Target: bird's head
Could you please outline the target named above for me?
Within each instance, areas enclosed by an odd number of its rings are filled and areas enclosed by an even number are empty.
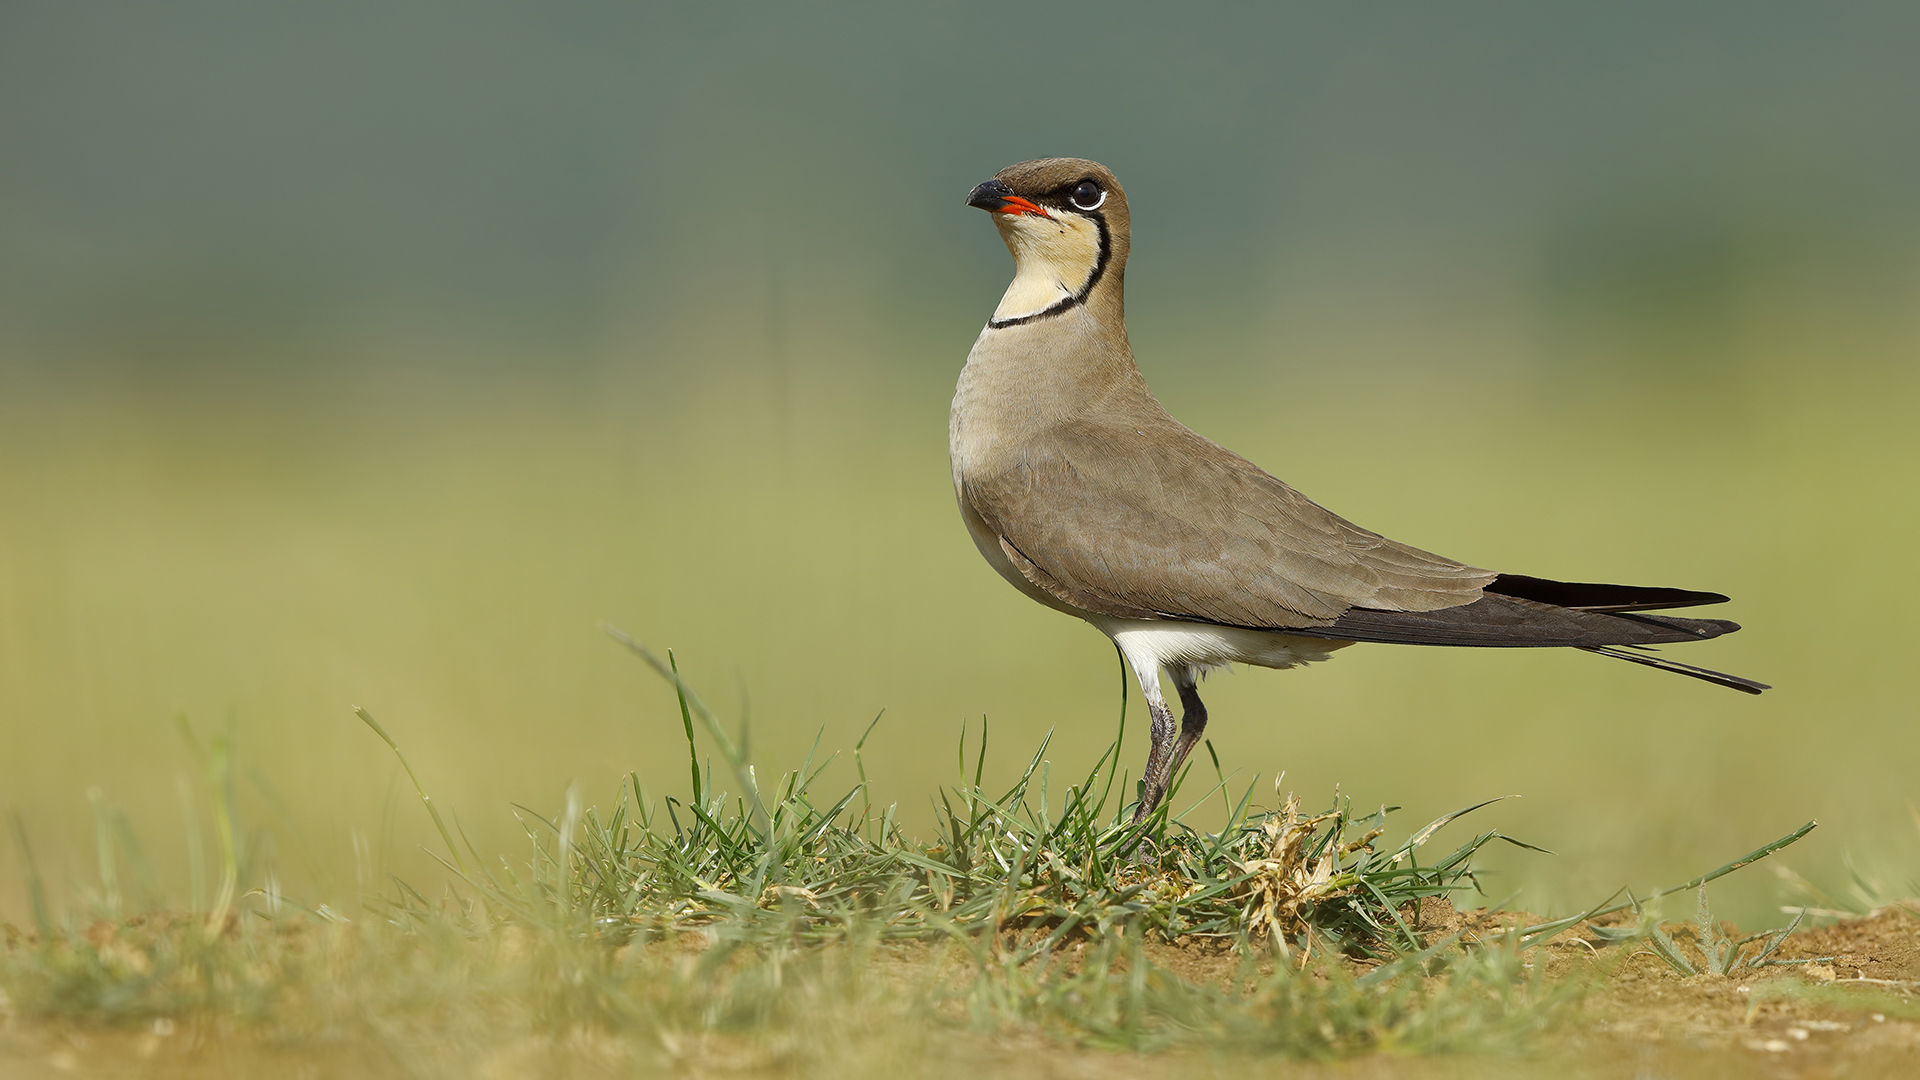
[[[1098,163],[1082,159],[1054,158],[1029,161],[1009,166],[972,190],[966,203],[989,212],[1016,262],[1016,276],[989,325],[999,327],[1035,321],[1109,296],[1117,305],[1128,247],[1129,223],[1126,196],[1111,172]]]

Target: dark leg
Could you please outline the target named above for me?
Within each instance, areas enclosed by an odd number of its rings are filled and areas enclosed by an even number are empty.
[[[1170,668],[1169,673],[1179,693],[1183,708],[1182,722],[1176,739],[1171,709],[1155,694],[1148,703],[1153,718],[1152,741],[1145,778],[1145,792],[1133,818],[1136,822],[1150,815],[1163,799],[1172,779],[1202,736],[1207,722],[1206,710],[1197,693],[1197,676],[1191,667]]]
[[[1150,694],[1148,703],[1152,719],[1151,746],[1146,769],[1144,795],[1137,807],[1133,820],[1140,821],[1152,812],[1163,799],[1172,779],[1201,737],[1207,722],[1206,710],[1197,693],[1197,674],[1189,667],[1170,668],[1169,673],[1179,693],[1183,708],[1183,718],[1176,738],[1172,711],[1158,693]]]
[[[1151,720],[1150,734],[1151,744],[1144,777],[1144,791],[1132,820],[1138,822],[1150,814],[1164,796],[1173,767],[1176,750],[1175,724],[1172,712],[1159,693],[1153,692],[1147,696]]]
[[[1182,703],[1183,711],[1181,730],[1173,752],[1172,766],[1169,775],[1177,774],[1191,751],[1202,737],[1208,720],[1206,710],[1197,693],[1197,674],[1190,666],[1173,670],[1173,679]]]

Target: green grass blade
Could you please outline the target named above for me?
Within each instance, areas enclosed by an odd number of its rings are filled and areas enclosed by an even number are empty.
[[[30,911],[39,940],[43,945],[49,943],[54,935],[54,928],[47,904],[45,887],[24,826],[24,822],[18,810],[14,808],[10,814],[17,848],[23,867]]]
[[[639,657],[664,679],[671,683],[694,717],[698,718],[730,767],[751,805],[756,827],[763,832],[770,829],[770,816],[764,804],[751,768],[742,749],[726,731],[713,713],[671,665],[663,662],[646,647],[611,625],[602,624],[602,629],[611,637]]]
[[[463,875],[467,872],[464,860],[457,844],[433,802],[416,775],[396,742],[365,708],[353,706],[353,712],[370,728],[389,745],[399,761],[440,834],[447,849]]]
[[[692,717],[684,684],[680,679],[673,651],[668,648],[667,656],[680,712],[683,720],[684,732],[688,747],[693,801],[697,805],[703,805],[703,795],[701,775]]]
[[[1817,827],[1818,821],[1809,821],[1794,831],[1714,870],[1683,883],[1656,891],[1647,897],[1648,902],[1678,892],[1697,888],[1766,857],[1798,841]],[[1528,927],[1522,937],[1523,945],[1529,945],[1548,938],[1566,928],[1591,919],[1597,918],[1633,907],[1636,903],[1631,902],[1599,906],[1576,915]]]

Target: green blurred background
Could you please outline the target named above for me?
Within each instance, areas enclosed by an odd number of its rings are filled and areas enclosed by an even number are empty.
[[[1126,182],[1136,222],[1128,314],[1142,369],[1175,414],[1371,529],[1482,565],[1520,573],[1725,590],[1747,631],[1679,657],[1778,684],[1760,700],[1580,654],[1356,648],[1313,670],[1214,676],[1212,740],[1236,780],[1405,805],[1403,829],[1485,796],[1521,794],[1481,819],[1561,854],[1499,853],[1487,890],[1542,911],[1678,881],[1818,816],[1824,825],[1786,861],[1839,893],[1854,870],[1900,891],[1920,863],[1914,817],[1920,437],[1920,9],[1908,3],[1003,4],[67,4],[18,0],[0,7],[0,804],[17,809],[58,900],[80,900],[96,880],[89,790],[129,814],[171,903],[189,896],[178,784],[193,769],[172,718],[237,740],[243,817],[294,899],[345,906],[389,870],[431,885],[430,825],[352,704],[378,715],[484,850],[518,851],[511,802],[552,811],[571,781],[601,803],[630,768],[655,792],[685,785],[679,719],[667,688],[595,628],[602,619],[676,655],[724,716],[749,714],[761,774],[796,766],[815,737],[845,751],[884,707],[864,758],[876,792],[919,828],[937,785],[953,782],[960,723],[991,718],[990,777],[1009,778],[1050,728],[1057,771],[1082,772],[1113,735],[1119,670],[1096,632],[1020,598],[981,563],[951,507],[944,416],[956,371],[1010,274],[1010,259],[965,191],[1010,161],[1059,153],[1102,159]],[[1720,887],[1720,910],[1759,922],[1781,901],[1776,880],[1752,870]],[[0,919],[25,920],[18,857],[0,858]],[[1137,696],[1126,765],[1145,754]],[[823,784],[854,782],[844,755]]]

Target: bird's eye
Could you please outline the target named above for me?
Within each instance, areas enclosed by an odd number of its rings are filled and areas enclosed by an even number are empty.
[[[1091,210],[1096,209],[1103,204],[1106,194],[1097,183],[1089,179],[1081,181],[1073,190],[1069,198],[1075,207],[1082,210]]]

